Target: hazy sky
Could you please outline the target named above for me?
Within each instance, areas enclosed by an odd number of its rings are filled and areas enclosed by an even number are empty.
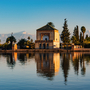
[[[0,34],[3,33],[9,33],[13,32],[13,33],[21,31],[25,31],[32,34],[35,34],[36,29],[37,29],[45,25],[49,22],[53,22],[55,26],[55,27],[59,30],[60,34],[63,29],[62,27],[64,22],[64,19],[67,18],[68,22],[68,27],[71,33],[72,33],[75,26],[78,25],[80,29],[83,25],[85,26],[87,30],[90,30],[90,0],[0,0]]]

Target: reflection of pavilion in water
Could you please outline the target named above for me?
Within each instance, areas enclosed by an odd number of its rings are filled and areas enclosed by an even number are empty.
[[[37,65],[37,72],[39,76],[44,76],[48,77],[48,79],[52,80],[53,78],[52,79],[53,76],[58,74],[60,66],[60,54],[58,53],[35,53],[35,58]]]

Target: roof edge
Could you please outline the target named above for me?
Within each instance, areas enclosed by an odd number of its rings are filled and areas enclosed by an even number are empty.
[[[35,30],[39,31],[38,30],[42,31],[40,29],[44,30],[45,29],[41,29],[47,26],[49,26],[49,27],[53,29],[51,30],[59,30],[47,24],[38,29]],[[48,29],[47,28],[47,30],[48,30]]]

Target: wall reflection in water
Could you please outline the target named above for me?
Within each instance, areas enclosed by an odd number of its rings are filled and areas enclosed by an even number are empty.
[[[35,60],[37,64],[37,70],[38,76],[47,77],[48,80],[53,80],[53,77],[58,74],[60,66],[60,54],[58,53],[35,53]]]

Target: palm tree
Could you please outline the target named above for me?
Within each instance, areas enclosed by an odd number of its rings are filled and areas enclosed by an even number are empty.
[[[81,30],[83,34],[83,43],[84,41],[84,33],[86,32],[86,28],[83,26],[82,25]]]
[[[12,36],[10,36],[6,39],[6,43],[9,43],[10,41],[10,46],[12,50],[12,46],[13,42],[15,43],[16,42],[16,38],[15,37],[11,35]]]
[[[30,36],[29,35],[27,39],[30,40]]]
[[[31,39],[31,43],[33,43],[33,39]]]

